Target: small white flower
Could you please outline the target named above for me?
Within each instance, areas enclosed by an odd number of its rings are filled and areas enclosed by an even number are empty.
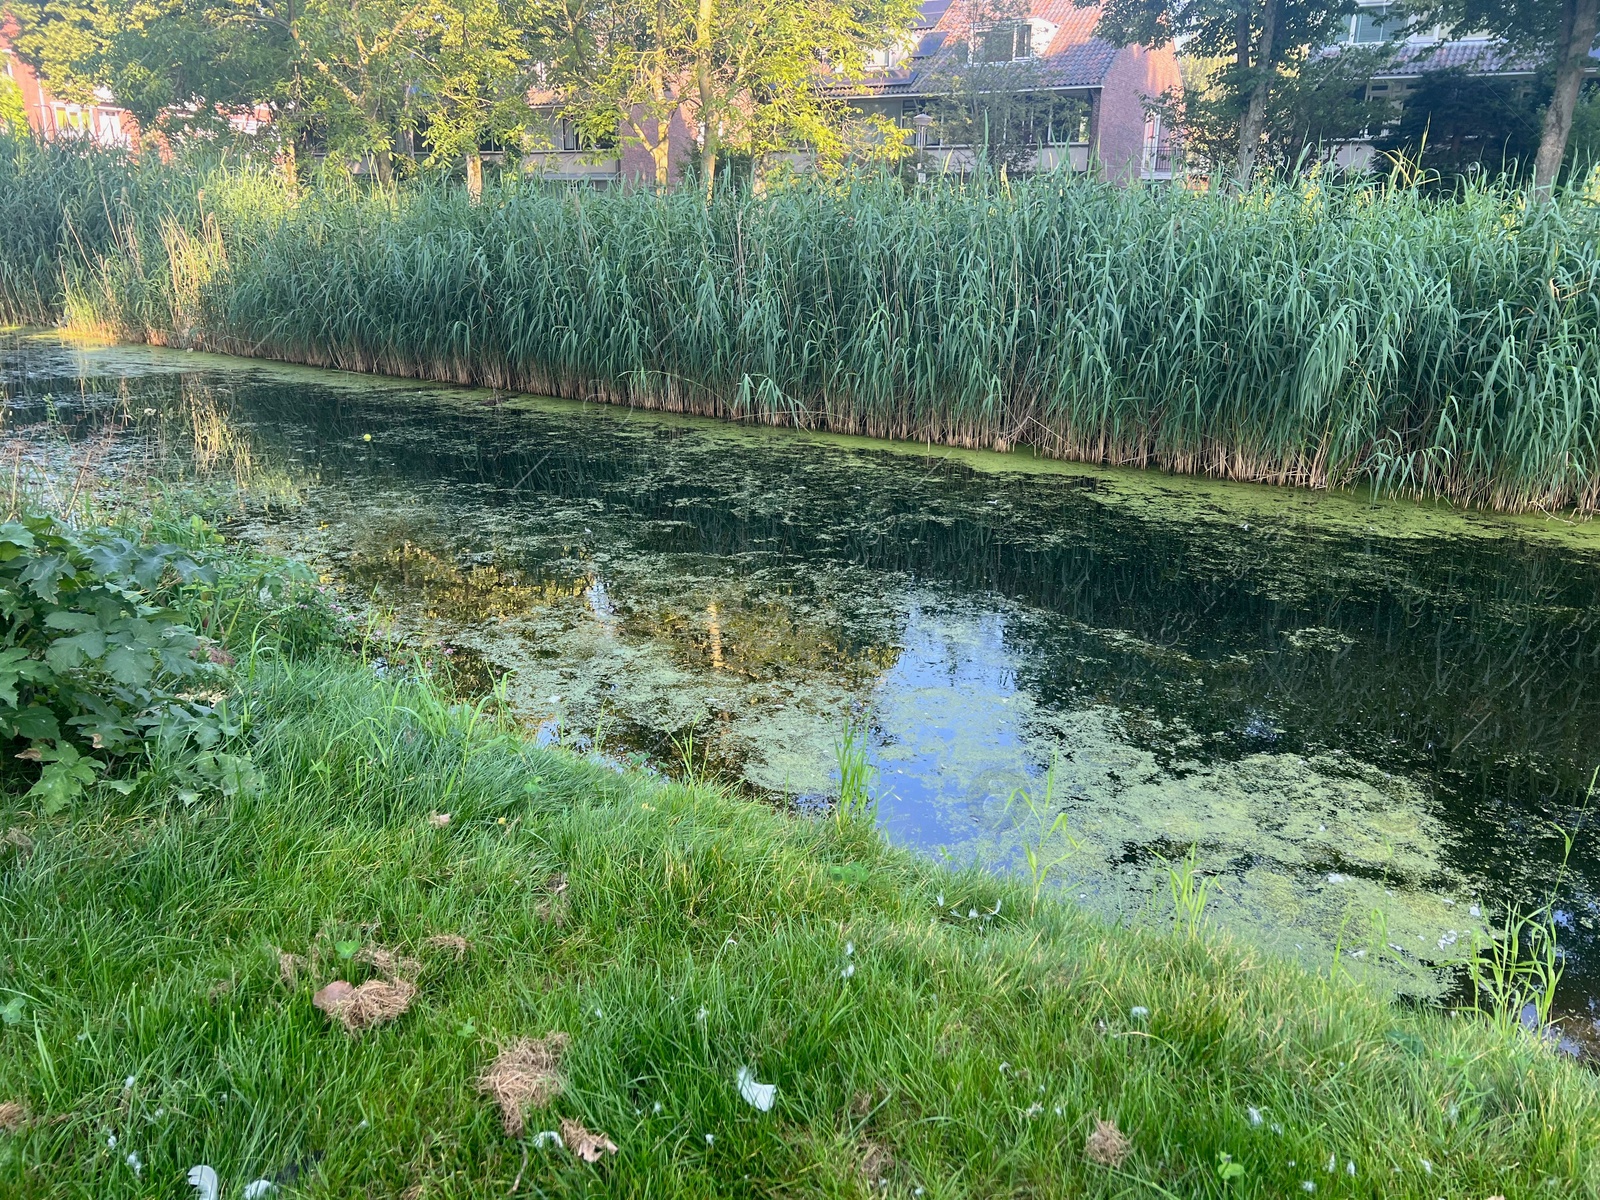
[[[652,1111],[653,1114],[660,1114],[663,1110],[662,1103],[658,1101],[653,1104]]]
[[[1011,1068],[1009,1061],[1002,1061],[999,1065],[998,1069],[1001,1074],[1005,1074],[1009,1072]]]
[[[847,958],[854,955],[854,947],[853,942],[847,941],[844,952]]]
[[[124,1090],[131,1090],[134,1086],[136,1082],[136,1076],[132,1075],[126,1077],[124,1084]]]
[[[108,1134],[106,1144],[108,1148],[115,1148],[117,1144],[117,1138],[115,1134]]]
[[[1281,1123],[1274,1123],[1269,1127],[1273,1133],[1281,1136],[1284,1132]]]
[[[1419,1160],[1425,1174],[1431,1175],[1433,1171],[1433,1165],[1428,1159],[1424,1158]]]
[[[364,1118],[356,1125],[355,1129],[358,1131],[367,1128],[369,1125],[368,1119]]]
[[[139,1155],[135,1152],[130,1152],[126,1157],[126,1162],[137,1178],[141,1175],[143,1165]]]
[[[1149,1009],[1141,1005],[1136,1005],[1130,1008],[1130,1017],[1135,1020],[1141,1020],[1149,1016]]]
[[[708,1016],[708,1010],[703,1005],[697,1011],[695,1019],[698,1023],[704,1024]]]
[[[708,1133],[704,1135],[706,1144],[710,1146],[714,1144],[714,1134]]]
[[[915,1197],[919,1197],[924,1194],[924,1190],[922,1186],[918,1186],[913,1189],[912,1195]]]
[[[741,1066],[737,1072],[736,1081],[740,1095],[749,1104],[762,1112],[770,1111],[775,1100],[776,1088],[774,1084],[758,1082],[752,1070],[746,1066]]]
[[[550,1145],[558,1146],[562,1144],[559,1132],[552,1130],[538,1132],[534,1137],[533,1142],[535,1147],[542,1147]]]
[[[851,978],[855,972],[855,963],[847,963],[842,969],[840,973],[842,978],[847,980]]]
[[[937,894],[936,899],[936,906],[940,907],[944,907],[945,901],[945,896],[942,892]]]
[[[1302,1190],[1313,1194],[1316,1190],[1316,1183],[1311,1180],[1306,1180],[1301,1183]]]
[[[969,911],[967,915],[968,919],[976,919],[978,915],[976,908],[969,908]]]
[[[1353,1161],[1347,1161],[1346,1168],[1346,1174],[1352,1178],[1356,1176],[1356,1166]]]
[[[1342,874],[1336,873],[1329,873],[1327,877],[1329,883],[1337,884],[1345,881],[1346,877]]]
[[[1325,1169],[1328,1173],[1334,1172],[1337,1168],[1337,1163],[1336,1154],[1331,1154]]]
[[[276,1185],[270,1180],[262,1178],[248,1183],[243,1190],[243,1200],[259,1200],[274,1190]]]
[[[593,1011],[595,1018],[603,1018],[603,1012],[600,1007],[596,1007]]]
[[[1474,917],[1481,917],[1481,910],[1479,906],[1474,904],[1469,907],[1469,914]]]
[[[1261,1111],[1254,1107],[1249,1107],[1247,1111],[1249,1121],[1252,1127],[1260,1127],[1263,1123],[1263,1117]]]
[[[1059,1116],[1063,1115],[1063,1106],[1055,1106],[1054,1111],[1055,1115]]]
[[[1030,1118],[1035,1117],[1041,1114],[1043,1110],[1041,1105],[1035,1103],[1026,1110],[1024,1115]]]

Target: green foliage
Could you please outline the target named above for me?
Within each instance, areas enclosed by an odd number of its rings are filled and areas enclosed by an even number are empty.
[[[1540,111],[1550,94],[1547,84],[1534,80],[1475,75],[1464,69],[1427,72],[1408,95],[1398,120],[1374,145],[1378,150],[1403,156],[1408,162],[1436,174],[1453,187],[1456,177],[1480,172],[1524,174],[1530,170],[1540,137]]]
[[[19,25],[14,41],[16,50],[36,67],[56,96],[88,102],[101,87],[113,91],[118,104],[132,111],[143,129],[172,133],[215,133],[226,128],[224,109],[248,108],[282,98],[291,58],[286,24],[274,7],[247,0],[146,0],[135,5],[112,0],[8,0],[7,8]]]
[[[96,783],[109,758],[139,750],[148,736],[182,731],[204,751],[213,752],[229,729],[220,698],[195,694],[220,682],[221,668],[212,662],[200,640],[172,609],[157,601],[165,581],[210,581],[214,576],[177,545],[142,546],[109,534],[80,534],[50,516],[28,516],[0,525],[0,620],[5,628],[0,660],[0,738],[28,745],[16,758],[39,764],[40,772],[29,793],[53,812]]]
[[[28,132],[25,106],[19,85],[7,74],[0,73],[0,136],[24,137]]]

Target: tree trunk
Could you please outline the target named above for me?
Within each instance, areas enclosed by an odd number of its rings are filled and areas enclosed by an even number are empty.
[[[297,194],[298,180],[295,138],[292,134],[284,139],[280,161],[287,190],[291,196]]]
[[[657,115],[655,124],[656,138],[649,148],[654,162],[655,182],[658,189],[666,189],[670,182],[670,138],[672,117],[667,109],[667,95],[662,69],[658,62],[651,70],[651,93]],[[658,35],[665,40],[658,20]]]
[[[715,174],[717,162],[716,127],[712,101],[711,65],[710,61],[712,44],[711,25],[714,15],[713,0],[699,0],[697,36],[697,82],[700,105],[700,116],[703,127],[702,160],[706,201],[709,206],[714,194]]]
[[[670,119],[657,121],[658,135],[657,141],[651,148],[655,169],[655,183],[659,189],[666,189],[670,182]]]
[[[480,151],[475,148],[466,154],[465,158],[466,178],[466,185],[469,196],[473,204],[480,201],[483,189],[483,161]]]
[[[1261,137],[1265,126],[1266,110],[1275,68],[1275,30],[1280,0],[1266,0],[1259,43],[1254,58],[1255,81],[1241,121],[1237,169],[1235,183],[1240,190],[1247,188],[1253,175]]]
[[[393,166],[389,149],[385,147],[373,152],[374,165],[376,176],[380,184],[387,188],[393,181]]]
[[[1536,191],[1549,195],[1558,177],[1571,131],[1573,116],[1600,21],[1600,0],[1564,0],[1554,93],[1545,113],[1540,143],[1535,160],[1534,182]]]

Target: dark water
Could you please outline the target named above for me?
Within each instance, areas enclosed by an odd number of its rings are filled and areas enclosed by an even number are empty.
[[[811,438],[153,351],[70,349],[52,341],[13,339],[0,357],[9,433],[38,454],[94,445],[106,464],[164,455],[250,480],[247,492],[297,494],[298,505],[248,506],[235,532],[316,562],[337,588],[419,642],[441,643],[504,686],[542,736],[678,770],[691,734],[693,764],[769,796],[816,800],[836,786],[835,746],[847,714],[866,723],[882,823],[891,838],[957,860],[1022,870],[1031,844],[1044,886],[1127,921],[1171,921],[1167,863],[1188,853],[1214,882],[1207,913],[1239,934],[1326,967],[1340,944],[1342,969],[1379,976],[1410,992],[1441,995],[1484,925],[1547,897],[1600,753],[1600,532],[1343,498]],[[1568,967],[1561,998],[1572,1036],[1600,1018],[1594,891],[1600,843],[1582,833],[1557,898]]]

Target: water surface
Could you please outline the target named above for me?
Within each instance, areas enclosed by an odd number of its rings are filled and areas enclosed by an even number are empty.
[[[1411,993],[1439,995],[1485,921],[1544,900],[1600,750],[1600,530],[1358,499],[694,422],[620,410],[141,349],[72,347],[51,339],[13,338],[0,352],[8,433],[39,454],[93,445],[106,465],[172,451],[279,476],[300,502],[241,512],[233,532],[314,562],[343,594],[419,644],[443,645],[503,683],[517,710],[547,738],[677,771],[691,742],[694,764],[780,803],[823,804],[835,786],[835,745],[847,717],[866,723],[883,827],[892,840],[962,863],[1025,871],[1025,845],[1050,869],[1041,883],[1117,920],[1170,921],[1167,865],[1190,852],[1213,884],[1209,913],[1226,928],[1308,962],[1372,975]],[[1593,888],[1600,857],[1584,836],[1560,891],[1571,1033],[1600,1017]]]

